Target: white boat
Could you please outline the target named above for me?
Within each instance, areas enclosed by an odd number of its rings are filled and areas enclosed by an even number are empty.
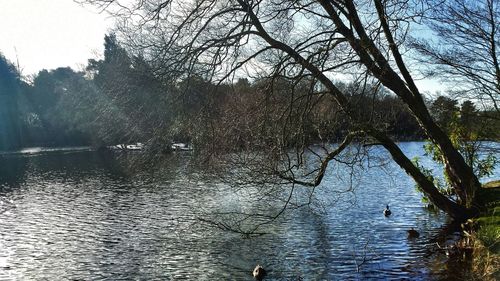
[[[194,149],[189,145],[185,143],[173,143],[171,146],[172,150],[177,151],[190,151]]]
[[[134,144],[120,144],[108,147],[112,150],[128,150],[135,151],[144,149],[144,144],[142,143],[138,143]]]
[[[134,144],[126,145],[126,149],[129,150],[142,150],[144,147],[145,146],[141,143],[138,143]]]

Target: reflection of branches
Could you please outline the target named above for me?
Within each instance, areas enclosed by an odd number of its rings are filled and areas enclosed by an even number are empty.
[[[204,218],[197,218],[201,221],[209,224],[223,230],[237,233],[245,235],[247,238],[251,235],[262,235],[266,233],[262,232],[258,232],[258,229],[263,226],[269,224],[273,222],[281,216],[287,209],[290,203],[295,189],[293,184],[290,189],[289,194],[285,201],[283,205],[278,212],[273,215],[252,213],[232,212],[217,213],[217,217],[222,216],[224,217],[228,215],[233,216],[240,216],[241,218],[236,220],[231,223],[225,221],[217,220],[212,220]],[[260,222],[250,224],[251,228],[247,230],[242,227],[244,223],[249,220],[260,220]],[[297,207],[302,207],[308,204],[305,204]]]
[[[335,204],[341,198],[340,194],[353,192],[353,184],[357,178],[356,173],[358,165],[364,162],[359,160],[344,161],[340,166],[348,169],[337,169],[339,178],[347,180],[348,187],[340,191],[338,182],[330,187],[324,186],[321,193],[329,191],[329,196],[318,199],[316,190],[322,181],[317,181],[316,185],[304,185],[303,174],[296,172],[303,170],[305,175],[311,175],[307,159],[301,166],[297,166],[296,161],[284,162],[284,165],[289,165],[287,170],[291,176],[287,178],[278,175],[283,175],[282,170],[276,170],[276,167],[267,167],[263,168],[265,172],[272,168],[274,172],[265,176],[260,173],[263,163],[263,156],[256,153],[250,154],[246,157],[240,158],[242,154],[234,154],[228,161],[232,160],[229,171],[225,170],[221,175],[220,179],[227,182],[227,186],[230,187],[229,193],[234,192],[238,198],[243,199],[246,206],[239,206],[243,208],[251,208],[251,210],[214,211],[213,209],[203,213],[201,221],[224,230],[242,234],[246,236],[263,234],[259,229],[276,221],[288,211],[296,210],[304,207],[319,211],[326,210],[324,203],[328,200],[330,204]],[[353,134],[325,156],[321,153],[305,153],[303,158],[322,156],[322,160],[328,162],[346,151],[347,147],[354,147],[348,143],[357,135]],[[354,158],[359,158],[360,151],[355,149]],[[323,173],[327,168],[327,163],[323,162]],[[305,149],[313,151],[311,147]],[[314,167],[311,171],[317,171]],[[221,191],[222,194],[228,194]],[[330,196],[335,194],[339,196]],[[242,171],[238,171],[241,167]]]
[[[306,182],[301,180],[297,180],[295,177],[292,168],[287,171],[293,176],[287,176],[282,173],[278,174],[279,177],[288,181],[305,186],[309,186],[314,187],[318,186],[321,182],[324,176],[326,170],[330,161],[331,161],[342,152],[346,149],[353,139],[358,133],[349,133],[339,145],[336,149],[330,152],[322,159],[320,167],[317,170],[317,174],[313,182]],[[290,164],[289,156],[288,161]]]
[[[342,173],[337,175],[348,182],[348,188],[341,190],[337,189],[338,184],[324,188],[338,195],[353,191],[353,183],[356,177],[356,167],[362,167],[363,157],[362,145],[352,145],[353,140],[358,136],[363,136],[362,131],[348,134],[339,145],[325,144],[295,148],[290,151],[279,151],[273,153],[268,150],[258,151],[242,151],[223,155],[223,161],[217,161],[220,169],[218,178],[231,187],[230,192],[234,192],[247,203],[252,203],[256,210],[250,211],[219,211],[209,210],[200,221],[223,230],[242,234],[246,236],[263,234],[259,229],[278,220],[285,212],[307,207],[312,207],[319,210],[327,208],[320,203],[327,198],[318,199],[315,195],[327,172],[337,170]],[[339,169],[329,164],[332,160],[339,164],[338,166],[348,169]],[[341,196],[334,197],[328,196],[333,204],[339,200]]]
[[[368,246],[370,242],[371,241],[367,240],[363,248],[363,252],[362,254],[361,261],[358,261],[356,254],[356,252],[353,252],[353,259],[356,266],[356,269],[358,273],[361,271],[361,267],[365,264],[376,258],[376,256],[368,257],[368,251],[370,251],[370,248],[369,250]],[[376,253],[372,253],[375,255],[376,255]]]

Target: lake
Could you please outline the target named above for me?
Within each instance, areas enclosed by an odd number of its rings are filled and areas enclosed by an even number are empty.
[[[198,220],[212,210],[257,210],[267,202],[250,202],[239,192],[232,192],[231,184],[205,172],[190,153],[180,153],[169,156],[161,165],[144,169],[128,165],[127,156],[114,157],[112,153],[89,151],[48,151],[36,149],[21,153],[0,155],[0,280],[252,280],[251,271],[258,263],[269,271],[268,280],[424,280],[453,279],[462,272],[461,266],[451,267],[437,247],[457,236],[449,231],[448,218],[443,214],[430,212],[424,207],[411,179],[392,162],[382,167],[356,171],[352,191],[339,193],[351,179],[333,166],[315,194],[317,200],[309,206],[289,211],[272,223],[260,228],[264,235],[249,237],[215,228]],[[414,156],[423,156],[422,142],[400,143],[403,150]],[[406,233],[412,226],[420,232],[420,239],[408,239]],[[387,218],[381,213],[387,203],[394,213]]]

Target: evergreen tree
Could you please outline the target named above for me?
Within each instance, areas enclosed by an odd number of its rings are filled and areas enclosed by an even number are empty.
[[[14,65],[10,62],[0,53],[0,150],[10,150],[20,148],[19,114],[18,101],[19,91],[21,83],[19,73]]]

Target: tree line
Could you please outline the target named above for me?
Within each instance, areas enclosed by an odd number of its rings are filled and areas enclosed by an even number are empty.
[[[294,80],[285,77],[267,78],[239,78],[233,83],[215,83],[195,75],[173,82],[163,78],[151,64],[142,57],[130,55],[120,44],[114,34],[104,37],[104,58],[100,60],[90,59],[85,71],[76,71],[68,67],[41,71],[29,79],[23,79],[15,65],[0,55],[1,140],[0,151],[33,146],[69,146],[88,145],[99,147],[121,143],[148,142],[162,150],[168,150],[172,141],[194,142],[199,148],[232,150],[256,142],[267,145],[266,139],[273,135],[278,137],[283,128],[297,132],[282,140],[286,146],[319,142],[335,142],[343,138],[351,125],[349,119],[331,96],[325,94],[313,79]],[[393,94],[381,85],[336,81],[336,86],[345,92],[358,122],[362,121],[381,128],[396,140],[421,140],[425,138],[424,132],[408,108]],[[434,119],[450,133],[459,126],[468,134],[467,139],[499,140],[498,112],[494,110],[480,110],[469,100],[460,101],[447,96],[439,96],[427,102]],[[315,95],[307,95],[313,87]],[[218,147],[206,147],[216,142]],[[294,103],[300,104],[298,112]]]
[[[140,141],[150,138],[157,128],[164,128],[163,124],[168,118],[165,103],[165,87],[152,73],[147,63],[139,57],[132,57],[119,45],[114,35],[105,36],[105,51],[103,60],[90,60],[84,71],[76,71],[68,67],[63,67],[52,70],[43,70],[34,76],[23,79],[15,66],[0,55],[0,67],[2,72],[0,85],[2,124],[1,133],[3,140],[0,150],[6,150],[32,146],[66,146],[89,145],[97,147],[113,144]]]
[[[83,2],[100,7],[115,16],[120,23],[117,28],[133,52],[144,55],[163,78],[175,82],[199,76],[219,85],[245,75],[258,77],[251,84],[266,80],[261,95],[240,99],[252,105],[258,114],[246,115],[240,113],[250,113],[249,106],[235,98],[230,107],[218,112],[213,107],[203,113],[215,120],[199,127],[195,132],[214,139],[213,145],[215,149],[228,140],[229,148],[246,146],[262,152],[258,167],[268,166],[270,175],[313,189],[320,185],[329,164],[352,163],[339,158],[359,143],[383,147],[391,157],[416,183],[433,204],[458,220],[478,214],[476,192],[482,187],[478,177],[454,139],[458,134],[439,124],[416,81],[435,73],[448,82],[454,92],[464,98],[488,105],[497,113],[500,79],[498,18],[500,11],[497,0],[470,1],[466,0],[418,1],[380,0],[356,1],[348,0],[290,1],[204,0],[187,2],[142,0],[124,2],[112,0],[88,0]],[[377,110],[378,96],[386,90],[395,96],[417,123],[443,165],[447,185],[453,194],[442,191],[420,165],[414,162],[399,147],[384,113]],[[312,151],[306,144],[316,137],[328,139],[332,129],[346,124],[344,137],[334,145],[324,146],[322,152]],[[337,84],[336,77],[348,76],[354,87]],[[331,123],[315,122],[325,113]],[[314,169],[306,158],[315,156]],[[457,112],[459,122],[467,114]],[[292,154],[289,147],[299,148]]]

